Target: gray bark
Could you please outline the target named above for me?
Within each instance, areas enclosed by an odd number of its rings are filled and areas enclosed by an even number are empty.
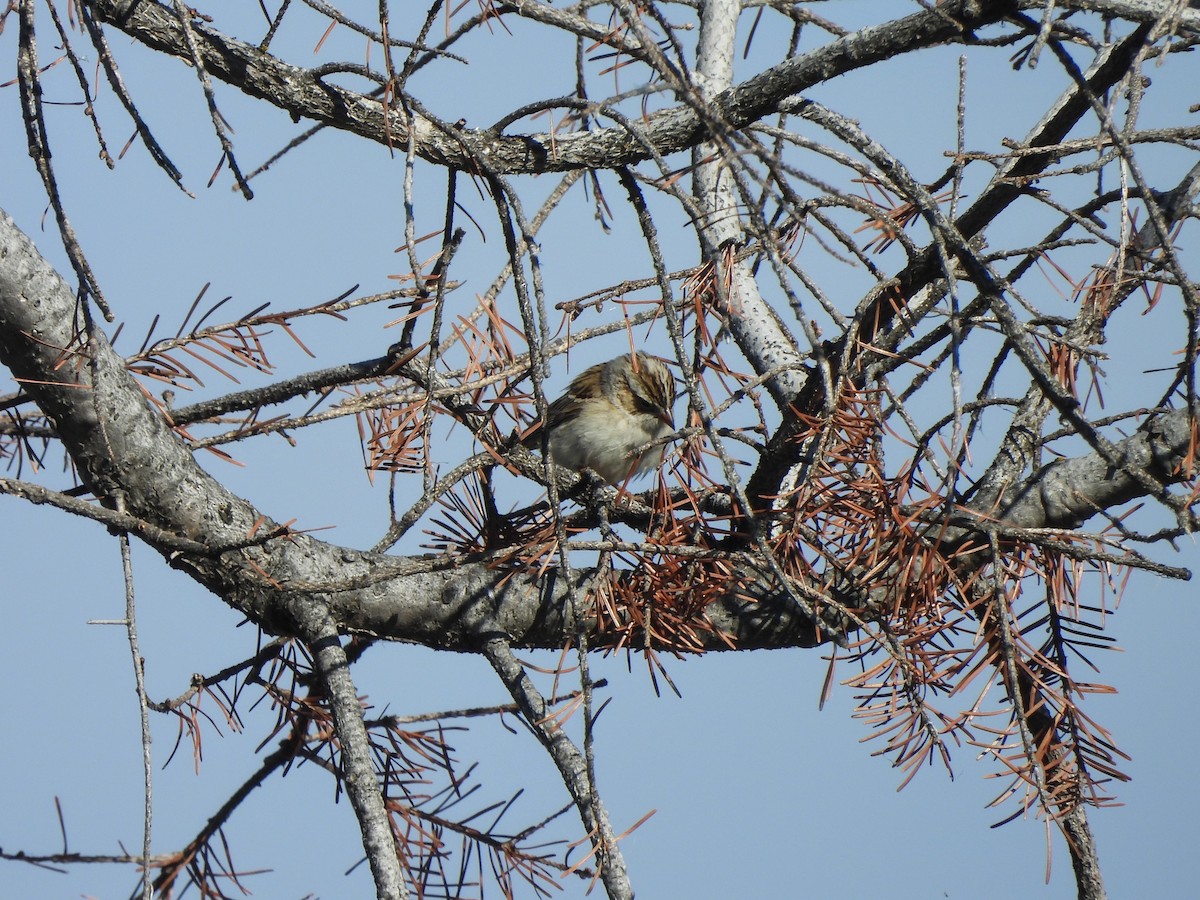
[[[647,141],[662,155],[696,146],[707,136],[706,124],[691,106],[683,105],[654,114],[638,135],[623,127],[559,134],[501,135],[487,129],[444,127],[426,117],[415,117],[416,152],[422,158],[458,169],[472,171],[474,159],[485,159],[495,174],[524,174],[577,169],[612,169],[648,159]],[[952,1],[882,26],[862,30],[821,50],[788,60],[713,97],[713,114],[734,129],[774,112],[782,101],[832,77],[894,56],[957,39],[972,30],[1001,20],[1012,8],[1011,3]],[[327,123],[388,146],[405,141],[406,119],[398,112],[386,112],[379,101],[338,86],[196,21],[193,26],[202,60],[211,75],[296,116]],[[184,59],[191,59],[182,29],[172,11],[154,2],[129,3],[125,0],[87,0],[84,7],[99,21],[113,25],[150,48]],[[519,14],[528,7],[519,3],[515,10]]]
[[[567,611],[568,583],[551,572],[544,577],[492,568],[484,561],[390,556],[327,543],[306,535],[273,536],[274,522],[207,474],[146,398],[99,330],[83,343],[78,340],[83,325],[74,293],[7,215],[0,212],[0,357],[54,422],[85,483],[102,499],[124,493],[128,512],[161,530],[207,546],[208,553],[182,552],[176,544],[155,542],[153,528],[140,535],[180,568],[271,633],[299,635],[296,604],[325,603],[341,631],[472,653],[498,635],[519,647],[560,648],[579,628]],[[999,512],[1002,523],[1023,527],[1078,527],[1098,511],[1141,496],[1141,484],[1094,453],[1051,463],[1018,483]],[[781,585],[747,563],[741,584],[706,610],[715,630],[731,636],[738,650],[812,646],[829,638],[837,623],[825,630],[796,610]],[[1155,416],[1138,432],[1115,445],[1121,454],[1169,482],[1178,478],[1179,464],[1188,448],[1191,425],[1186,409]],[[585,592],[596,573],[579,568],[572,573],[575,591]],[[703,649],[728,649],[728,643],[711,633]]]

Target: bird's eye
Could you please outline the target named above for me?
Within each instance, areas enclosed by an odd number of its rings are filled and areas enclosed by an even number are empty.
[[[660,420],[668,420],[671,418],[669,406],[656,402],[651,401],[639,395],[634,395],[634,407],[637,412],[648,415]]]

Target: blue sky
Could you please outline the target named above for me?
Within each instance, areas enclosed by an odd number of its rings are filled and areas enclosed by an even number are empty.
[[[600,788],[619,832],[654,808],[658,812],[623,844],[639,897],[774,896],[936,898],[1074,897],[1075,889],[1062,839],[1052,833],[1050,880],[1044,884],[1048,838],[1042,822],[1019,821],[991,830],[1012,808],[985,809],[1000,787],[966,747],[954,756],[954,780],[935,767],[897,794],[901,774],[876,757],[844,688],[818,713],[825,654],[820,650],[708,656],[666,663],[684,698],[655,697],[641,660],[597,659],[592,673],[611,680],[597,738]],[[357,283],[362,294],[394,287],[389,275],[404,271],[400,157],[342,134],[326,133],[255,181],[252,203],[230,191],[228,172],[204,187],[220,156],[193,73],[112,37],[129,87],[197,199],[187,198],[156,170],[138,145],[110,173],[97,161],[86,123],[74,107],[50,109],[54,159],[68,211],[110,301],[128,327],[119,348],[131,352],[157,312],[171,334],[205,282],[213,299],[233,294],[228,311],[297,308],[334,297]],[[61,799],[72,851],[110,853],[140,847],[140,755],[129,657],[123,629],[86,622],[120,617],[123,605],[117,544],[102,528],[4,497],[1,560],[8,577],[9,652],[0,655],[11,731],[0,747],[0,848],[40,854],[62,849],[54,800]],[[1200,626],[1195,587],[1134,574],[1110,629],[1124,652],[1103,654],[1101,680],[1121,693],[1090,700],[1088,708],[1133,758],[1116,807],[1091,816],[1111,896],[1186,897],[1195,889],[1181,862],[1192,852],[1197,791],[1188,752],[1200,737],[1185,687],[1195,668],[1185,642]],[[337,526],[326,539],[370,547],[388,525],[386,481],[365,478],[354,423],[345,419],[301,433],[296,448],[275,437],[232,447],[241,467],[202,455],[203,465],[278,521]],[[255,793],[227,830],[239,866],[275,870],[247,882],[260,897],[365,896],[371,891],[365,866],[346,876],[362,852],[348,803],[334,804],[331,779],[309,765]],[[223,605],[140,546],[135,551],[141,641],[151,695],[181,694],[193,672],[211,672],[254,651],[256,634]],[[877,81],[847,75],[823,91],[819,99],[860,121],[930,181],[943,170],[954,139],[956,51],[914,56]],[[507,701],[483,660],[404,646],[374,649],[357,673],[357,687],[379,707],[406,714]],[[198,777],[185,750],[156,777],[155,850],[180,846],[258,762],[251,752],[269,728],[269,713],[249,713],[247,734],[207,733]],[[536,81],[529,26],[515,25],[472,42],[470,75],[439,79],[434,71],[415,90],[445,117],[482,125],[528,97],[569,92],[571,73],[555,91]],[[603,235],[577,189],[558,228],[544,236],[547,284],[558,298],[649,271],[632,217],[620,208],[613,235]],[[463,760],[479,759],[488,801],[527,786],[511,824],[538,819],[566,801],[549,761],[528,734],[485,721],[454,740]],[[1019,137],[1060,85],[1049,63],[990,88],[1008,69],[1005,50],[971,56],[967,145],[994,148],[998,133]],[[65,275],[68,269],[20,129],[15,86],[0,91],[0,155],[5,173],[0,203]],[[1105,394],[1113,408],[1149,401],[1142,370],[1171,363],[1179,319],[1145,317],[1132,303],[1107,347]],[[396,335],[380,327],[394,314],[375,309],[347,323],[305,322],[297,330],[319,357],[312,363],[283,338],[274,345],[282,374],[381,355]],[[129,870],[79,866],[64,874],[0,862],[0,893],[12,897],[123,897],[133,885]],[[459,256],[454,312],[466,312],[494,276],[504,243],[484,204],[464,182],[458,196],[486,226],[486,242],[471,230]],[[219,90],[241,164],[250,169],[295,133],[285,114]],[[418,166],[418,217],[438,227],[444,178]],[[659,223],[671,259],[694,262],[695,244],[677,216]],[[131,128],[107,92],[98,106],[111,148],[120,148]],[[156,718],[154,756],[161,767],[175,741],[175,725]],[[62,67],[47,80],[50,100],[74,97],[71,75]],[[280,46],[312,48],[322,28],[284,30]],[[1196,567],[1200,558],[1193,540],[1183,538],[1169,564]],[[336,34],[317,61],[352,52],[352,39]],[[1155,74],[1195,85],[1194,61]],[[846,277],[846,312],[865,290],[860,273]],[[0,57],[11,72],[16,23],[0,39]],[[1154,163],[1177,174],[1183,157],[1164,152]],[[780,35],[760,34],[761,52],[776,51]],[[231,389],[214,375],[203,396]],[[583,897],[583,885],[568,881],[562,896]],[[54,459],[44,481],[64,483]],[[559,366],[550,385],[561,387],[570,375]],[[879,4],[857,5],[867,19]],[[592,359],[572,358],[573,373]]]

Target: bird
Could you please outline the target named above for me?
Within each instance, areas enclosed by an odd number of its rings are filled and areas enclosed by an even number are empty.
[[[676,397],[676,382],[669,369],[661,360],[640,351],[619,356],[588,368],[571,382],[565,393],[550,404],[547,419],[550,458],[555,464],[579,471],[589,468],[611,485],[620,486],[635,476],[661,466],[666,444],[660,444],[638,453],[649,442],[662,439],[674,432],[673,408]]]

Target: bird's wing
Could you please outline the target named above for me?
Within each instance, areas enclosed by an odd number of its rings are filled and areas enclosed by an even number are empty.
[[[599,376],[603,364],[599,364],[584,371],[571,382],[566,391],[550,405],[547,418],[551,430],[557,425],[576,416],[585,402],[602,396],[602,388]]]

